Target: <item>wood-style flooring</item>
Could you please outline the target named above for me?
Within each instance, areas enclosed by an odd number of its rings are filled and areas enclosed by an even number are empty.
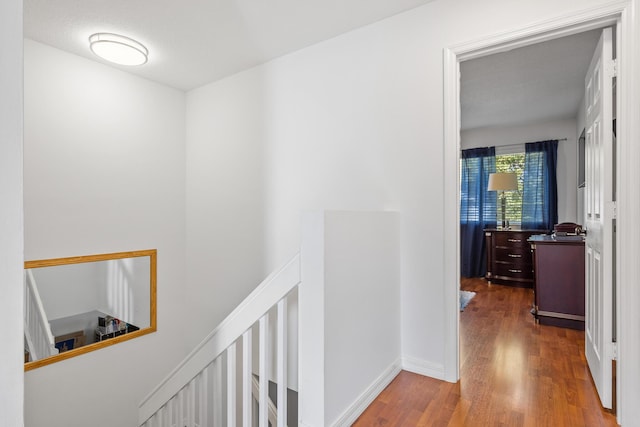
[[[529,311],[533,300],[532,290],[491,284],[481,279],[463,279],[460,288],[478,293],[460,316],[460,346],[461,380],[453,384],[402,371],[362,414],[353,426],[537,426],[570,427],[617,426],[615,417],[602,409],[587,367],[584,352],[584,332],[536,324]]]

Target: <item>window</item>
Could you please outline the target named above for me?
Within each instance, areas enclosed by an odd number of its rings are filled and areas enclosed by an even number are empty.
[[[496,172],[513,173],[517,173],[518,191],[513,191],[505,192],[506,200],[506,219],[513,225],[521,225],[522,211],[523,179],[524,174],[525,154],[523,151],[518,153],[500,154],[496,154]],[[501,203],[498,203],[496,219],[499,224],[502,217]]]

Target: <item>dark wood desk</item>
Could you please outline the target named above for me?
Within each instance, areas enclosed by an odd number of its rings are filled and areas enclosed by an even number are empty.
[[[529,239],[533,255],[534,275],[535,282],[534,291],[535,296],[533,313],[539,323],[549,325],[584,330],[585,308],[585,281],[584,240],[579,236],[571,236],[566,238],[536,235]]]

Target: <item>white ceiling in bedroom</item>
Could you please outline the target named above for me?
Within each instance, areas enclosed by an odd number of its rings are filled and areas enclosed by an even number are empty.
[[[468,61],[461,62],[461,126],[463,130],[485,127],[512,126],[556,119],[575,118],[584,92],[584,78],[599,38],[600,30],[586,32]]]

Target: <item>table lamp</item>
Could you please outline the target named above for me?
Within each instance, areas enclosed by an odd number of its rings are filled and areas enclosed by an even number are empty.
[[[489,176],[488,187],[488,191],[500,191],[501,206],[502,212],[502,229],[508,229],[506,218],[506,198],[505,191],[514,191],[518,189],[517,181],[517,177],[515,173],[491,173]]]

